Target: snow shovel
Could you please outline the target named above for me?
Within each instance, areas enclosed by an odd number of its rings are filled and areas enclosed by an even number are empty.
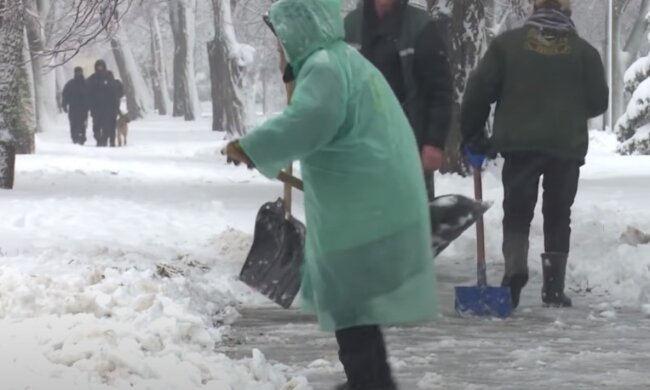
[[[300,288],[301,276],[300,272],[304,254],[305,226],[291,215],[291,208],[292,198],[291,183],[297,185],[303,183],[291,175],[291,167],[277,177],[284,182],[284,197],[274,202],[268,202],[261,207],[257,215],[252,246],[239,276],[240,280],[267,297],[285,309],[289,309]]]
[[[292,175],[292,164],[283,172],[281,171],[277,178],[284,183],[284,196],[274,202],[268,202],[261,207],[257,215],[253,243],[240,274],[240,280],[267,297],[285,309],[290,308],[300,288],[301,278],[301,266],[304,257],[305,225],[292,216],[292,187],[303,191],[303,182]],[[292,83],[285,83],[287,98],[289,104],[293,89]]]
[[[512,312],[512,304],[510,288],[506,287],[491,287],[487,283],[483,216],[481,215],[476,222],[477,238],[477,271],[478,281],[477,286],[455,288],[455,308],[457,312],[462,315],[471,315],[483,317],[487,316],[503,318],[509,317]],[[482,202],[482,186],[481,169],[474,167],[474,177],[475,197],[477,201]]]

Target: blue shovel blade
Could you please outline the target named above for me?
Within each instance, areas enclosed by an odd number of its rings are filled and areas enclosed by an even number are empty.
[[[471,286],[473,287],[455,287],[456,296],[455,305],[456,312],[462,315],[471,315],[484,317],[487,316],[503,318],[509,317],[513,312],[511,295],[509,287]]]

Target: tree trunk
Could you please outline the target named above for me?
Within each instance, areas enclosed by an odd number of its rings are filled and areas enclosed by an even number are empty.
[[[55,92],[56,100],[59,112],[63,112],[62,92],[65,85],[68,80],[66,74],[64,66],[60,66],[55,69]]]
[[[460,107],[468,78],[471,72],[478,63],[486,48],[487,36],[486,32],[484,3],[480,0],[438,0],[436,5],[433,9],[442,27],[446,28],[447,44],[454,81],[454,102],[452,110],[452,125],[446,146],[445,163],[442,172],[449,173],[468,174],[468,169],[465,159],[460,150],[460,144],[462,140],[460,129]]]
[[[9,189],[13,187],[15,167],[15,152],[30,153],[34,151],[34,145],[33,101],[31,97],[29,75],[27,63],[28,57],[25,44],[26,38],[24,30],[24,9],[22,0],[15,0],[8,8],[6,2],[0,0],[0,164],[0,188]]]
[[[243,64],[240,56],[238,44],[232,28],[232,15],[229,1],[213,0],[215,23],[215,39],[208,43],[208,51],[212,86],[213,114],[213,131],[225,131],[232,137],[245,134],[243,92]]]
[[[175,46],[173,82],[174,89],[173,94],[173,117],[183,116],[188,121],[195,120],[200,114],[200,105],[195,77],[194,60],[195,32],[195,20],[194,13],[196,9],[196,0],[169,0],[170,18]]]
[[[164,48],[157,14],[151,14],[151,52],[153,64],[151,71],[151,77],[154,96],[154,107],[159,115],[167,115],[170,110],[171,105],[171,101],[168,90],[167,75],[165,64]]]
[[[128,112],[131,119],[142,118],[146,114],[150,112],[153,106],[152,99],[147,85],[140,69],[136,62],[128,42],[124,37],[123,32],[118,32],[111,40],[111,44],[113,53],[125,91]]]
[[[263,76],[261,77],[262,89],[262,101],[263,115],[267,115],[269,110],[268,107],[268,83],[267,78]]]
[[[0,141],[0,189],[12,189],[14,185],[16,152],[13,143],[9,141]]]
[[[25,6],[29,13],[26,19],[26,27],[31,57],[32,70],[34,77],[34,88],[36,104],[37,132],[42,132],[54,119],[58,111],[56,100],[56,87],[55,74],[51,70],[47,69],[48,61],[42,54],[45,48],[45,33],[43,27],[43,16],[36,0],[26,0]]]

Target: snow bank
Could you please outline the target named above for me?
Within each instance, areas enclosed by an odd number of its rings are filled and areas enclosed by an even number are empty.
[[[237,362],[214,351],[236,317],[240,302],[260,303],[266,301],[235,278],[251,245],[253,217],[231,206],[237,199],[214,193],[231,184],[228,171],[238,172],[237,180],[251,180],[251,173],[217,163],[219,142],[209,130],[193,131],[180,126],[206,128],[206,123],[188,124],[177,119],[135,122],[130,134],[134,146],[111,150],[69,145],[65,123],[39,137],[39,155],[20,156],[16,191],[0,192],[3,207],[0,222],[0,354],[0,375],[3,389],[69,390],[74,389],[201,389],[246,390],[309,389],[304,378],[288,378],[283,367],[269,363],[259,351],[252,351],[249,358]],[[234,224],[247,228],[247,232],[229,227]]]

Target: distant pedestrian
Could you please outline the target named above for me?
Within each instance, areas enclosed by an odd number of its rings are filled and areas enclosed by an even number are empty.
[[[111,77],[111,72],[107,71],[106,63],[102,60],[98,60],[95,65],[95,73],[88,78],[87,83],[90,111],[93,118],[93,132],[98,147],[104,147],[108,146],[109,140],[112,139],[111,146],[115,146],[115,135],[116,121],[118,110],[118,102],[124,89],[118,87],[115,79]]]
[[[117,119],[120,114],[120,108],[121,100],[124,95],[124,88],[122,82],[114,77],[113,71],[107,71],[109,83],[113,91],[113,100],[111,104],[112,110],[110,116],[110,123],[104,136],[106,138],[105,142],[112,147],[116,147],[116,141]]]
[[[68,115],[70,126],[71,137],[74,144],[84,145],[86,141],[86,133],[88,118],[88,97],[86,83],[82,67],[76,67],[74,70],[74,78],[67,83],[63,90],[62,97],[63,109]]]

